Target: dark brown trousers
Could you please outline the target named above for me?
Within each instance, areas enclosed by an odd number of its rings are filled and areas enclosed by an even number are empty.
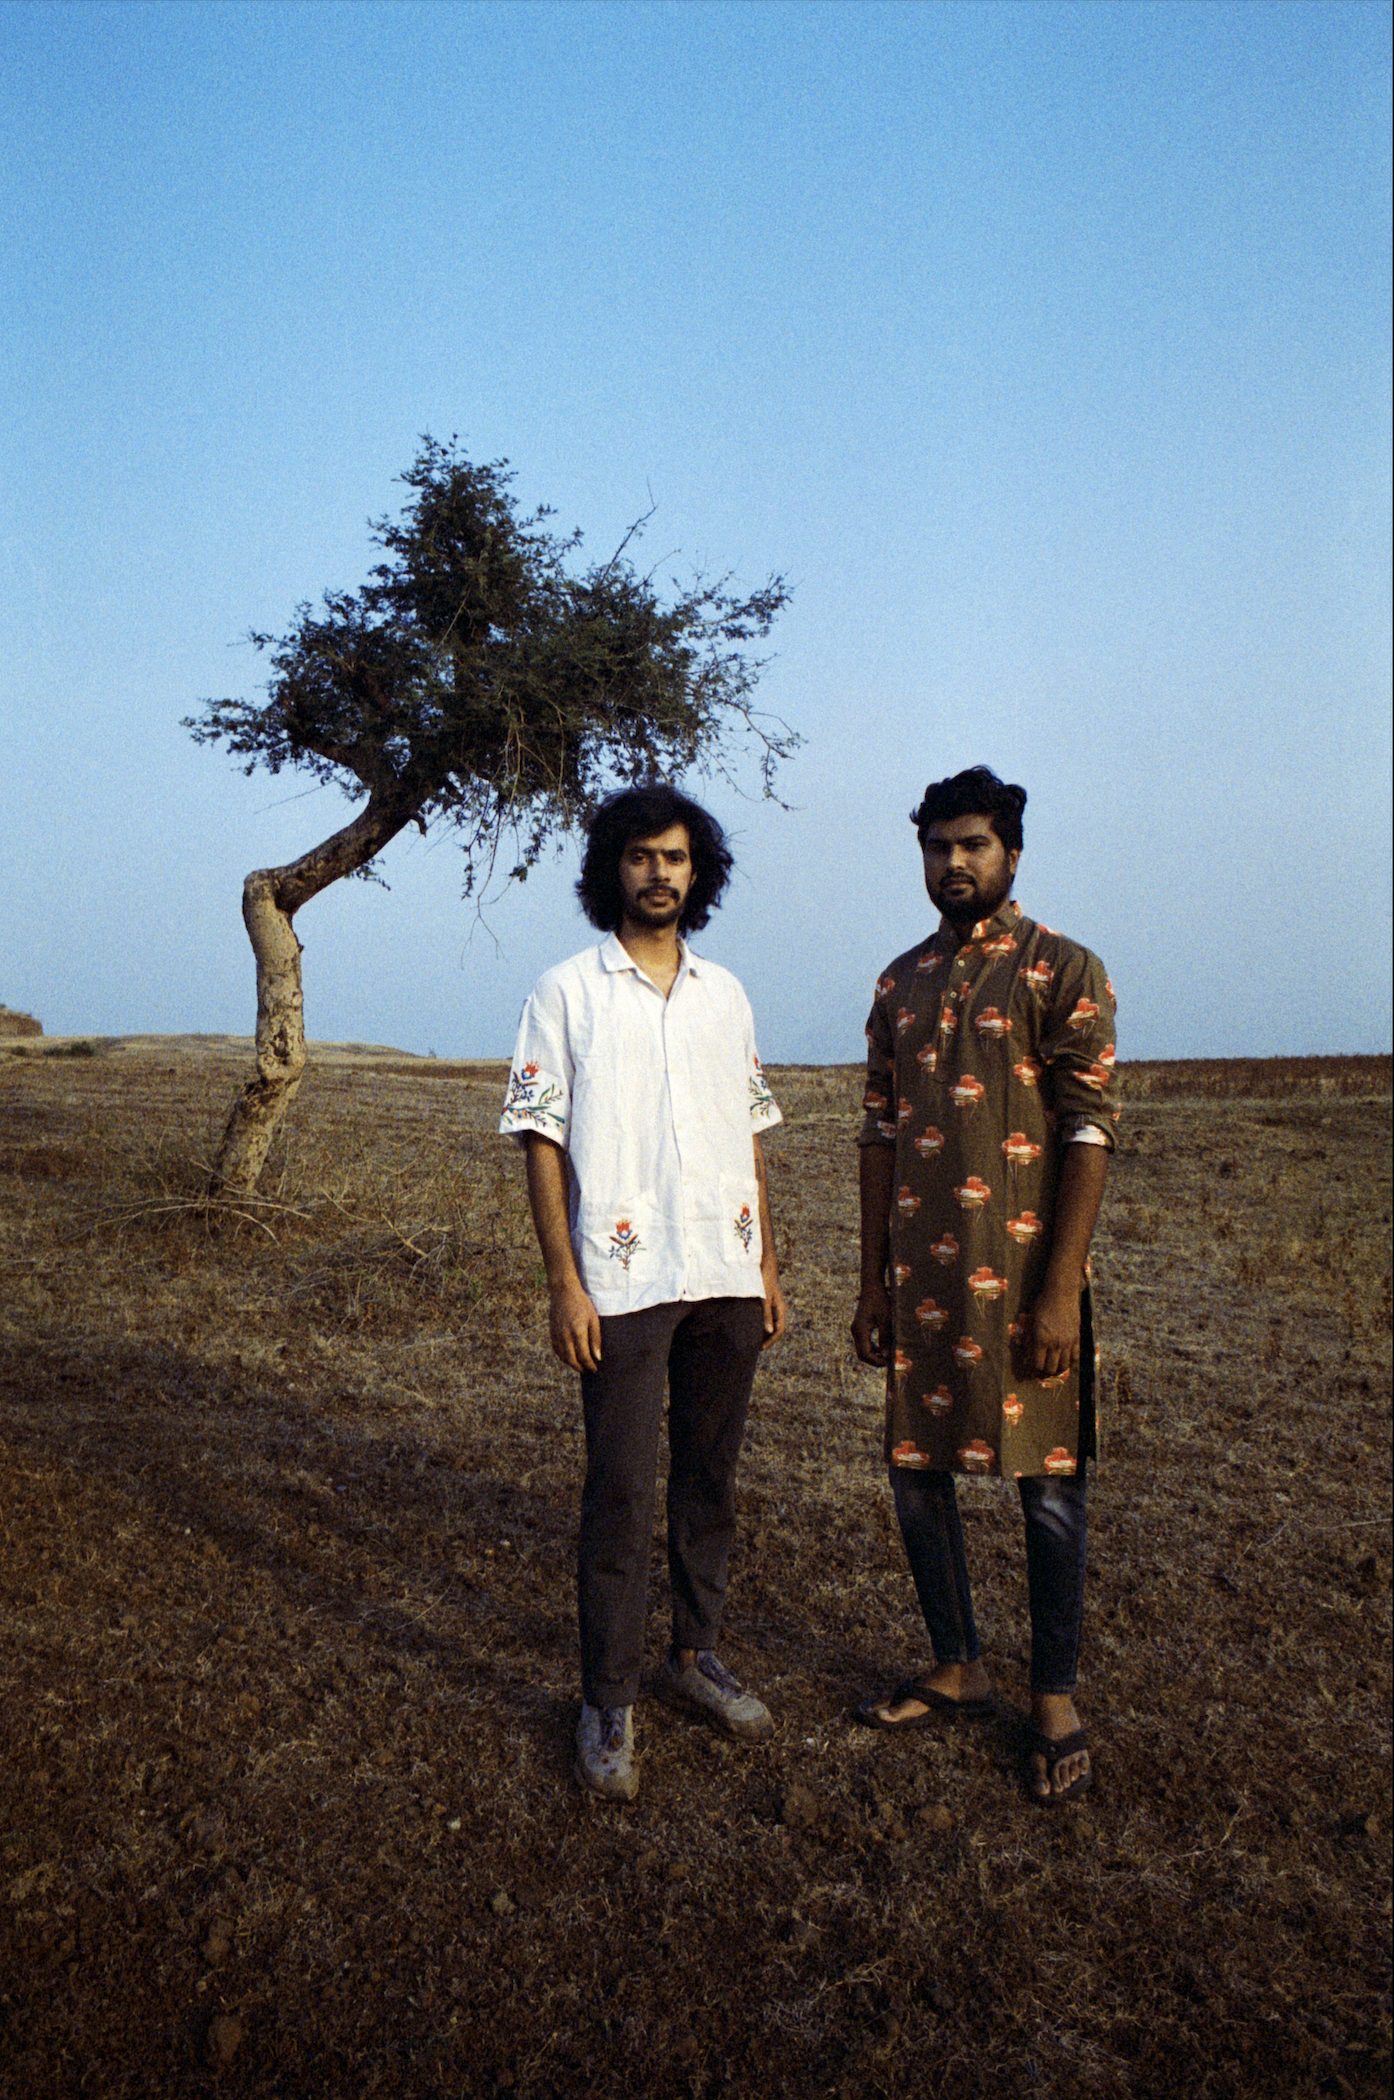
[[[583,1697],[593,1707],[632,1706],[639,1690],[664,1386],[668,1383],[670,1466],[667,1487],[667,1525],[674,1647],[703,1649],[717,1646],[735,1526],[734,1479],[764,1327],[761,1298],[716,1298],[689,1303],[671,1303],[601,1320],[601,1368],[580,1377],[588,1457],[577,1553]]]

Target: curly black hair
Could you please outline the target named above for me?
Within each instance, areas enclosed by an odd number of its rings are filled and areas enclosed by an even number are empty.
[[[587,917],[600,931],[617,932],[624,916],[618,869],[625,850],[634,840],[652,838],[680,823],[687,829],[694,876],[678,923],[681,933],[701,930],[720,901],[734,865],[722,827],[709,813],[664,781],[620,791],[600,805],[590,823],[586,849],[576,891]]]
[[[922,850],[928,827],[933,823],[968,815],[987,816],[997,837],[1007,851],[1021,851],[1023,843],[1022,816],[1028,797],[1024,787],[1003,782],[991,769],[979,765],[927,786],[921,805],[910,813]]]

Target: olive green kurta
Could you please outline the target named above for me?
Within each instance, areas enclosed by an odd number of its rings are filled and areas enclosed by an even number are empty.
[[[891,964],[879,981],[868,1025],[868,1082],[860,1144],[896,1147],[890,1257],[895,1349],[887,1384],[886,1455],[892,1465],[1011,1477],[1074,1473],[1079,1456],[1095,1456],[1091,1322],[1086,1290],[1080,1372],[1054,1378],[1035,1378],[1024,1352],[1024,1313],[1040,1290],[1048,1261],[1061,1150],[1082,1125],[1100,1132],[1112,1150],[1116,1109],[1114,998],[1102,965],[1091,952],[1028,919],[1011,900],[963,937],[949,924]]]

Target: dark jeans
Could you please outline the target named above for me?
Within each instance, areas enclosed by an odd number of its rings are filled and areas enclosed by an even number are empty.
[[[580,1378],[588,1455],[578,1547],[578,1589],[583,1696],[590,1706],[628,1707],[637,1697],[642,1659],[656,1472],[665,1380],[669,1388],[668,1552],[675,1647],[705,1649],[717,1645],[735,1529],[734,1480],[756,1364],[764,1338],[762,1299],[718,1298],[658,1306],[601,1320],[601,1368]]]
[[[1085,1461],[1073,1477],[1022,1478],[1018,1483],[1025,1525],[1032,1640],[1030,1681],[1033,1693],[1072,1693],[1076,1687],[1082,1627],[1087,1538]],[[937,1664],[974,1662],[980,1655],[953,1475],[945,1471],[920,1471],[893,1466],[891,1476],[897,1516]]]

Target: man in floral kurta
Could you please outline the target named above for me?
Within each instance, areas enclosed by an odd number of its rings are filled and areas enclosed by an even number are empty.
[[[1096,1455],[1093,1345],[1086,1260],[1116,1122],[1113,993],[1100,961],[1086,949],[1025,917],[1010,892],[1021,850],[1025,793],[980,767],[932,785],[915,817],[929,895],[942,914],[938,931],[889,965],[879,981],[868,1025],[868,1082],[861,1142],[863,1276],[852,1336],[862,1360],[887,1367],[886,1452],[903,1538],[935,1652],[936,1670],[864,1702],[858,1717],[888,1730],[994,1710],[977,1638],[952,1478],[955,1473],[1015,1478],[1025,1511],[1032,1618],[1032,1740],[1027,1789],[1044,1806],[1078,1795],[1090,1782],[1087,1744],[1073,1705],[1082,1621],[1086,1460]]]

